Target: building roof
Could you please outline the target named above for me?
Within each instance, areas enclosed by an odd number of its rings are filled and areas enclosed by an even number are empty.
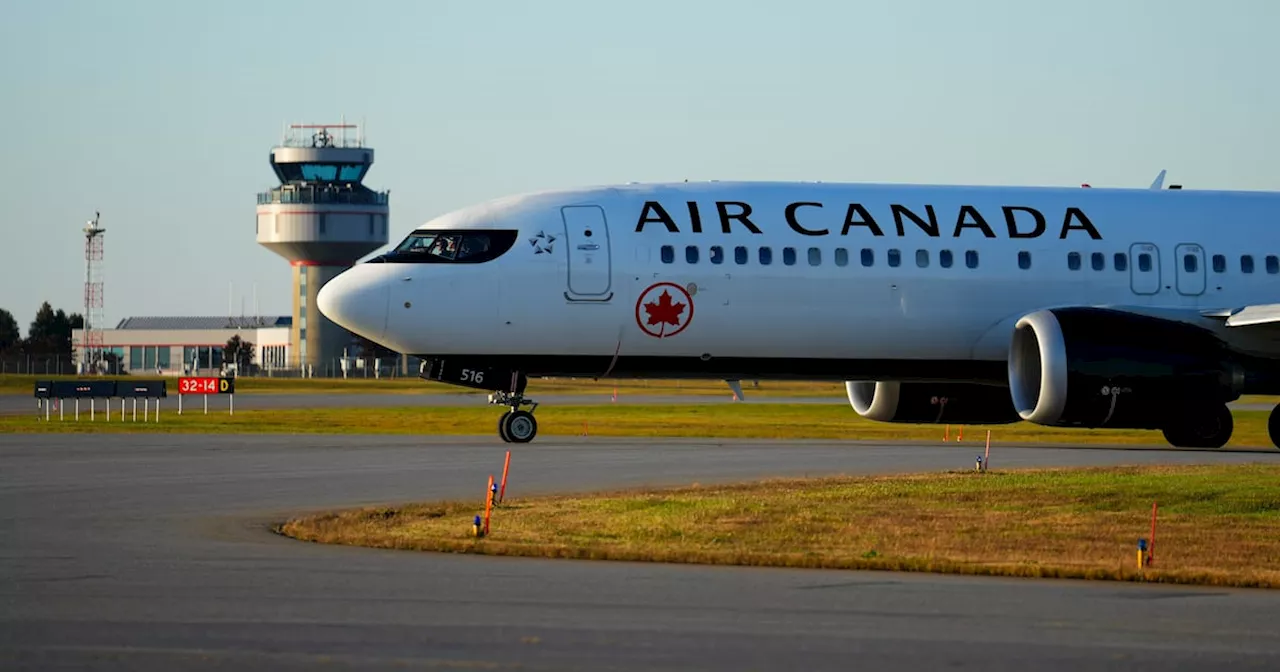
[[[129,317],[121,320],[115,329],[126,330],[194,330],[243,329],[282,327],[290,327],[292,323],[292,316],[218,317],[186,316],[153,316],[151,317]]]

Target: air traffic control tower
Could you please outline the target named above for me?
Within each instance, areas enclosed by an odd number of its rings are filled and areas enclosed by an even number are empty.
[[[291,366],[310,366],[316,372],[341,357],[352,336],[324,317],[316,307],[316,294],[325,283],[366,255],[388,243],[389,193],[371,190],[362,183],[374,160],[373,150],[364,146],[361,130],[354,124],[319,125],[298,124],[287,127],[282,144],[272,149],[269,161],[281,185],[258,195],[257,218],[257,242],[289,260],[292,267],[293,320],[289,358]]]

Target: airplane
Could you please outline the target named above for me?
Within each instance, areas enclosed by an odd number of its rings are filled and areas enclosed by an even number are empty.
[[[489,391],[489,403],[509,407],[498,422],[503,441],[526,444],[537,434],[536,403],[525,394],[530,377],[725,379],[740,398],[739,380],[844,381],[849,403],[861,417],[892,423],[998,424],[1025,421],[1051,427],[1157,429],[1173,447],[1221,448],[1234,431],[1228,403],[1246,394],[1280,395],[1280,193],[1163,188],[1164,171],[1149,188],[1111,188],[749,182],[634,183],[508,196],[445,214],[418,227],[394,248],[342,272],[319,291],[318,307],[333,323],[421,361],[420,378]],[[1280,405],[1269,415],[1269,438],[1280,448]]]

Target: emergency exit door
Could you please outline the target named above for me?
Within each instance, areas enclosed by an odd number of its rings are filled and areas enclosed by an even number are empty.
[[[1189,296],[1197,296],[1205,293],[1206,285],[1205,255],[1203,248],[1196,244],[1181,244],[1176,247],[1175,255],[1176,271],[1176,285],[1178,293]]]
[[[566,295],[569,299],[603,301],[611,298],[611,262],[610,239],[604,211],[599,206],[590,205],[586,206],[569,206],[561,208],[565,231],[565,240],[568,254],[567,275],[568,290]]]
[[[1131,289],[1135,294],[1144,295],[1156,294],[1160,291],[1161,283],[1161,268],[1159,250],[1154,244],[1146,243],[1135,243],[1130,247],[1129,262],[1131,277]]]

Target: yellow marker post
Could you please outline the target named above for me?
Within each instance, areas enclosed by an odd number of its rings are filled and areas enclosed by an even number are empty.
[[[1138,541],[1137,566],[1141,570],[1146,566],[1147,562],[1146,556],[1147,546],[1147,539],[1141,537]]]

